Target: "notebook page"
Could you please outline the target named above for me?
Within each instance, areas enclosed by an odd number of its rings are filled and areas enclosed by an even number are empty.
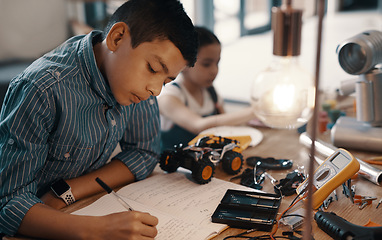
[[[205,239],[212,235],[217,234],[210,229],[195,225],[191,222],[187,222],[152,208],[143,205],[137,202],[121,197],[135,210],[143,212],[147,212],[156,217],[160,220],[157,226],[158,234],[155,240],[196,240]],[[79,215],[101,216],[105,215],[118,212],[127,211],[118,201],[113,195],[107,194],[96,201],[92,204],[86,207],[72,213],[72,214]]]
[[[191,178],[191,173],[187,172],[175,172],[169,174],[163,173],[152,176],[142,181],[130,184],[120,189],[118,193],[127,198],[170,214],[178,218],[190,221],[200,226],[208,226],[210,229],[219,232],[226,226],[222,224],[212,223],[211,216],[219,204],[225,193],[229,189],[252,191],[257,190],[215,178],[213,178],[209,183],[202,185],[195,183]]]

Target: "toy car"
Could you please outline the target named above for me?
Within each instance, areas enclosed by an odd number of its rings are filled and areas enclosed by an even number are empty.
[[[243,165],[243,157],[241,153],[249,144],[251,140],[250,136],[242,137],[244,144],[240,144],[239,140],[213,135],[198,136],[190,142],[188,146],[184,147],[182,144],[175,146],[175,150],[166,150],[161,154],[160,161],[160,166],[162,170],[170,173],[176,171],[180,166],[192,171],[192,176],[195,181],[200,184],[204,184],[209,182],[213,176],[216,165],[220,162],[222,162],[222,167],[225,172],[233,175],[239,173]]]

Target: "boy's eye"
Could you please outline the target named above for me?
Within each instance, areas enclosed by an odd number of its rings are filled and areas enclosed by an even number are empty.
[[[156,72],[151,66],[148,62],[147,65],[147,66],[150,72],[152,73],[156,73]]]

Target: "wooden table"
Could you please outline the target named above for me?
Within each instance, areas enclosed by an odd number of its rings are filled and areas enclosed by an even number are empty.
[[[286,170],[271,170],[267,171],[276,179],[279,180],[285,177],[287,173],[292,171],[300,166],[305,168],[306,173],[308,173],[309,157],[309,149],[299,143],[299,135],[296,130],[280,130],[265,128],[258,128],[263,134],[263,140],[259,145],[246,149],[243,153],[245,159],[250,156],[285,158],[293,160],[293,165],[292,169]],[[352,181],[356,186],[356,194],[368,196],[376,196],[377,198],[372,204],[361,210],[347,198],[342,193],[342,186],[337,189],[338,200],[331,203],[326,211],[332,211],[352,223],[359,225],[364,225],[370,220],[382,225],[382,205],[376,210],[376,206],[378,202],[382,197],[381,187],[361,177]],[[81,200],[70,206],[63,209],[66,212],[72,212],[85,206],[93,202],[105,193],[102,193],[87,199]],[[313,236],[315,240],[326,239],[331,238],[317,226],[314,220],[312,220]],[[244,231],[243,229],[230,228],[214,238],[214,240],[221,240],[228,236],[238,234]],[[355,156],[361,159],[378,156],[378,153],[369,153],[347,149]],[[215,177],[229,181],[232,176],[225,173],[222,169],[220,163],[216,169]],[[284,197],[280,205],[279,213],[285,210],[296,195]],[[270,193],[274,193],[273,187],[269,179],[265,179],[262,190]],[[275,236],[280,236],[283,231],[290,231],[287,227],[280,225]],[[248,236],[258,236],[270,233],[268,232],[258,232],[249,233]],[[323,140],[327,140],[330,138],[326,133],[317,137]],[[26,239],[24,238],[5,238],[8,239]],[[238,178],[233,182],[240,183]],[[155,171],[161,171],[158,166]],[[245,165],[243,170],[249,166]],[[316,168],[319,165],[315,164]]]

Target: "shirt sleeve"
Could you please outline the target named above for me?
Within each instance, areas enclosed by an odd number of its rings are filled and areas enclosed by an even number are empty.
[[[44,93],[38,90],[31,84],[26,81],[20,80],[11,83],[0,115],[0,222],[0,232],[11,236],[16,233],[24,216],[31,207],[42,201],[36,196],[37,188],[37,183],[35,179],[36,174],[43,165],[47,155],[48,148],[46,144],[52,116],[45,99]]]
[[[156,97],[151,97],[147,100],[135,105],[131,113],[131,117],[129,118],[126,131],[120,143],[122,152],[121,152],[115,157],[125,163],[128,168],[134,175],[137,181],[145,178],[150,174],[151,174],[158,162],[160,151],[160,129],[159,110]]]

